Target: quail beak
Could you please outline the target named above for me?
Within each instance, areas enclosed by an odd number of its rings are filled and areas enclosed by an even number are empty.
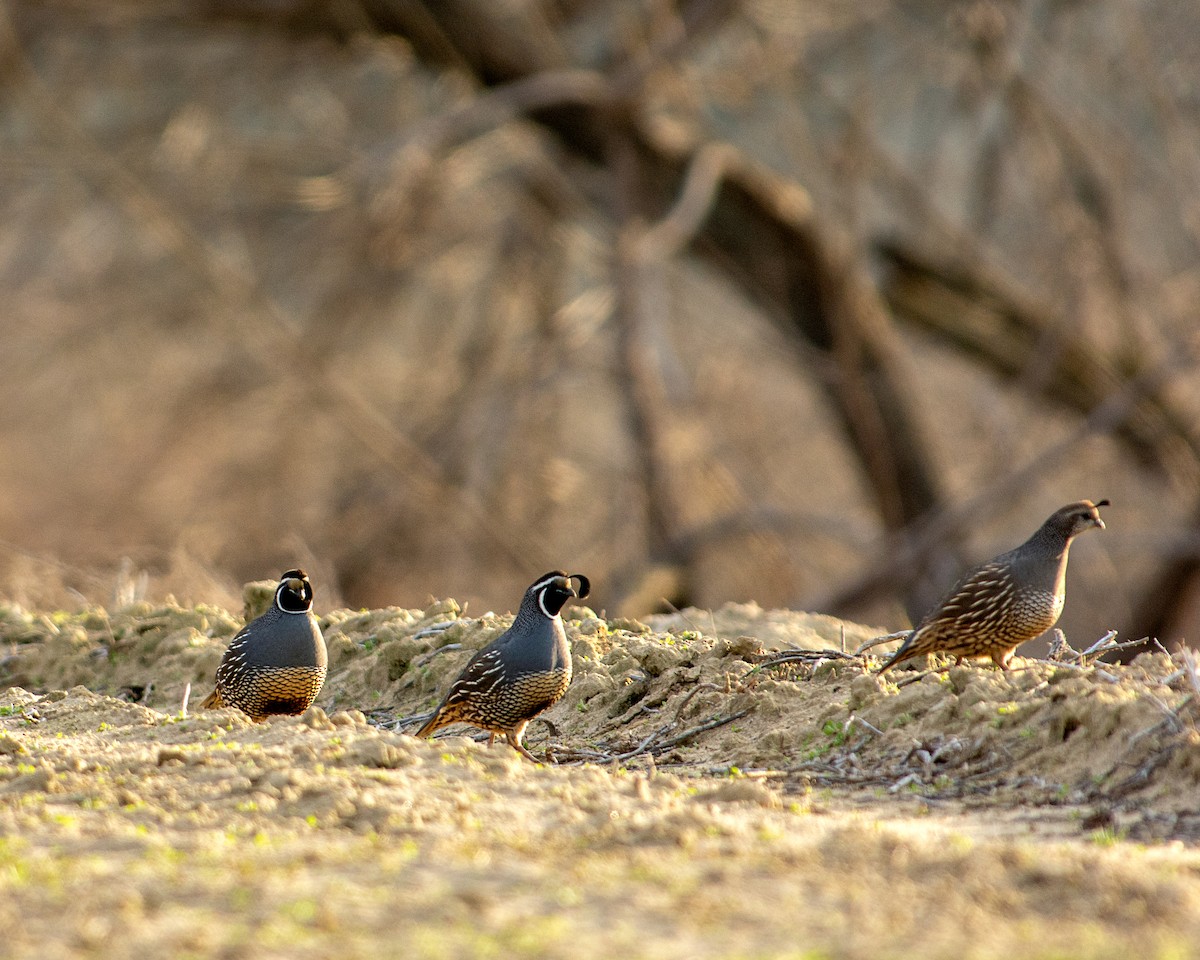
[[[1100,529],[1105,529],[1105,524],[1103,520],[1097,515],[1093,519],[1094,525]]]
[[[568,578],[558,578],[556,581],[556,586],[565,591],[570,596],[577,597],[578,595],[570,579]]]
[[[303,594],[304,581],[294,578],[287,581],[287,587],[291,590],[299,594]]]

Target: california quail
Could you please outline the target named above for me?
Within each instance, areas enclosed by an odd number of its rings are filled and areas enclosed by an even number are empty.
[[[313,588],[304,571],[296,569],[284,573],[276,590],[272,606],[262,615],[244,626],[231,641],[216,671],[216,688],[202,704],[205,709],[234,705],[258,722],[275,715],[302,714],[311,704],[321,689],[327,671],[327,651],[320,628],[312,612]]]
[[[1066,567],[1071,540],[1091,527],[1105,528],[1097,508],[1110,504],[1106,499],[1096,503],[1083,500],[1060,508],[1022,545],[972,570],[952,587],[941,602],[923,618],[879,672],[916,657],[940,651],[961,659],[989,657],[1000,669],[1008,669],[1008,662],[1017,647],[1054,626],[1063,610]]]
[[[490,733],[489,745],[503,732],[511,746],[526,758],[537,762],[521,743],[528,722],[560,700],[572,680],[572,661],[560,613],[570,597],[585,598],[590,594],[590,582],[586,576],[553,571],[540,577],[526,590],[512,626],[474,655],[448,689],[448,693],[427,722],[414,734],[426,738],[442,727],[457,722],[472,724]],[[571,581],[579,581],[578,592]]]

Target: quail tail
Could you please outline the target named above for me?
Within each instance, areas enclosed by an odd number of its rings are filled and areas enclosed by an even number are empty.
[[[911,632],[902,644],[882,666],[878,669],[877,673],[882,674],[891,668],[912,658],[919,655],[921,651],[915,649],[913,644],[914,634]]]

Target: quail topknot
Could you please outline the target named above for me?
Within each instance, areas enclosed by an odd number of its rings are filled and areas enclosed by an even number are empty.
[[[1055,626],[1065,601],[1065,576],[1070,545],[1074,537],[1091,528],[1105,528],[1097,508],[1110,504],[1107,499],[1094,503],[1086,499],[1060,508],[1023,544],[970,571],[952,587],[939,604],[925,616],[891,658],[880,669],[880,673],[908,660],[938,651],[959,659],[988,657],[1004,671],[1016,647]]]
[[[489,747],[498,733],[504,733],[509,744],[525,758],[537,762],[521,742],[529,721],[558,702],[572,683],[572,660],[560,613],[570,598],[587,598],[591,584],[584,575],[553,571],[538,578],[526,591],[511,627],[480,650],[468,661],[429,720],[414,734],[426,738],[442,727],[459,722],[474,725],[490,733]]]
[[[327,672],[327,651],[320,628],[312,612],[313,588],[304,570],[294,569],[282,573],[271,607],[262,615],[244,626],[233,638],[223,656],[216,672],[216,687],[201,705],[206,709],[233,705],[258,722],[274,715],[293,715],[303,713],[317,697]]]

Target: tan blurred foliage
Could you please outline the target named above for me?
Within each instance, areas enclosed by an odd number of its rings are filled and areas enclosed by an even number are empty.
[[[1064,628],[1099,637],[1106,628],[1194,636],[1200,624],[1196,569],[1200,548],[1200,393],[1194,364],[1200,181],[1200,11],[1183,4],[704,2],[239,2],[62,2],[6,2],[0,12],[0,586],[30,603],[144,590],[236,605],[236,584],[300,562],[311,568],[322,605],[420,604],[429,594],[510,610],[530,579],[555,565],[588,572],[609,612],[747,599],[900,624],[967,563],[1015,545],[1064,501],[1110,496],[1109,531],[1075,547]]]

